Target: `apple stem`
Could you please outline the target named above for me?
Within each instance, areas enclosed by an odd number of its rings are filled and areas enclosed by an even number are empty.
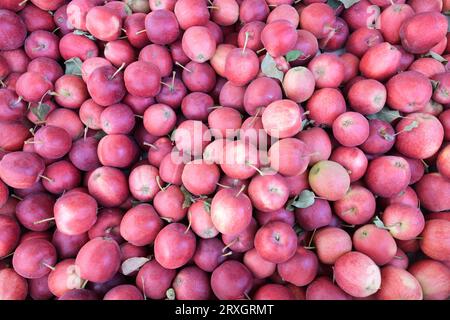
[[[246,163],[246,165],[252,168],[256,171],[262,176],[264,175],[264,173],[254,165],[249,163]]]
[[[252,119],[249,124],[249,127],[253,127],[254,124],[260,113],[262,108],[258,108],[256,113],[252,118]]]
[[[125,62],[123,62],[119,68],[114,73],[109,79],[110,80],[112,80],[125,66]]]
[[[164,85],[170,89],[171,89],[171,85],[168,84],[162,81],[159,82],[163,85]]]
[[[160,217],[160,218],[168,223],[172,223],[173,221],[173,219],[166,217]]]
[[[210,5],[212,6],[207,6],[208,9],[216,9],[216,10],[221,8],[217,7],[219,6]]]
[[[147,300],[147,298],[145,290],[145,280],[143,276],[141,276],[142,284],[142,289],[144,300]]]
[[[223,188],[230,189],[231,187],[232,186],[225,185],[218,182],[215,184]]]
[[[126,35],[127,31],[127,30],[123,28],[121,28],[121,31],[125,33]]]
[[[56,219],[53,217],[49,218],[48,218],[40,220],[33,222],[34,225],[43,223],[51,221],[53,221]]]
[[[242,186],[238,192],[235,197],[239,197],[239,195],[243,192],[246,187],[246,185],[242,185]]]
[[[140,119],[141,119],[145,118],[141,115],[135,114],[134,116]]]
[[[60,27],[55,28],[52,32],[52,33],[56,33],[59,29],[60,31]]]
[[[304,249],[311,250],[315,249],[315,247],[313,246],[304,246]]]
[[[221,255],[224,257],[229,256],[233,254],[233,253],[234,252],[230,251]]]
[[[263,48],[256,51],[257,55],[258,54],[266,50],[267,49],[263,47]]]
[[[245,34],[245,39],[243,48],[242,53],[245,53],[246,47],[248,43],[249,38],[249,34],[250,35],[248,31],[246,31]]]
[[[245,296],[247,300],[251,300],[251,299],[247,293],[244,293],[244,297]]]
[[[222,249],[222,253],[226,253],[224,252],[228,249],[238,241],[238,238],[237,237],[234,239],[224,247]]]
[[[156,182],[160,190],[163,191],[165,190],[162,186],[161,184],[160,177],[158,176],[156,176]]]
[[[39,175],[39,177],[48,181],[49,182],[54,182],[54,180],[48,177],[43,175]]]
[[[125,36],[121,36],[117,39],[126,39],[129,37],[126,35]]]
[[[175,80],[176,75],[176,71],[173,71],[172,74],[172,80],[170,88],[171,92],[172,91],[174,90]]]
[[[188,217],[188,222],[189,222],[187,227],[185,231],[184,230],[184,234],[187,234],[191,227],[191,217],[192,213],[189,212]]]
[[[9,254],[2,257],[0,257],[0,260],[2,260],[14,255],[15,252],[13,252],[9,253]]]
[[[191,73],[193,71],[187,68],[183,65],[177,61],[176,60],[175,64],[185,70]]]
[[[46,263],[42,262],[42,266],[43,265],[53,271],[55,270],[55,267],[51,266]]]
[[[30,128],[29,130],[33,137],[35,135],[35,131],[34,128]]]
[[[88,280],[84,280],[81,286],[81,289],[84,289],[89,281]]]
[[[20,1],[19,6],[24,6],[28,1],[29,0],[25,0],[21,2]]]
[[[351,228],[355,228],[355,225],[354,224],[350,225],[346,224],[340,224],[344,227]]]
[[[23,144],[40,144],[44,142],[41,141],[27,140],[23,142],[25,143]]]
[[[403,260],[403,257],[399,256],[395,255],[397,256],[394,256],[394,258],[399,260]]]
[[[327,200],[328,201],[326,198],[318,196],[314,196],[315,199]]]
[[[157,149],[159,148],[154,145],[150,143],[144,141],[143,144],[145,146],[147,146],[156,150],[159,150]]]
[[[134,34],[138,35],[142,33],[146,32],[146,29],[143,29],[138,31]]]
[[[218,106],[214,106],[206,108],[209,110],[218,109],[222,108],[223,107],[219,105]]]
[[[6,85],[1,79],[0,82],[1,87],[6,87]]]
[[[16,105],[22,101],[22,97],[20,95],[18,98],[14,103],[14,105]]]
[[[11,197],[16,199],[20,201],[21,201],[24,199],[20,197],[15,194],[11,194]]]
[[[87,138],[88,128],[89,127],[85,126],[83,136],[84,142]]]
[[[267,6],[272,7],[277,7],[277,4],[270,4]]]
[[[317,229],[314,229],[311,237],[308,244],[308,247],[312,247],[312,243]]]

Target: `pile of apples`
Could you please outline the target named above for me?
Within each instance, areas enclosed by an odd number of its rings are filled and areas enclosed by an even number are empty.
[[[211,299],[300,300],[341,299],[449,299],[450,293],[450,87],[448,27],[450,0],[123,0],[0,0],[0,299],[71,300]]]

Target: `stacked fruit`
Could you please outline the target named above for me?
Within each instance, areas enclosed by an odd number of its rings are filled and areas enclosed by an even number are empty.
[[[450,74],[447,68],[450,51],[446,13],[450,12],[449,0],[179,0],[0,0],[0,299],[282,299],[448,299],[450,293]]]

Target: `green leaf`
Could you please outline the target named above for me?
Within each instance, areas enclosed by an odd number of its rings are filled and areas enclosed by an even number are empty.
[[[291,50],[293,51],[289,51],[286,55],[286,61],[288,62],[297,60],[302,54],[303,53],[299,50]]]
[[[82,30],[75,30],[72,32],[76,35],[81,35],[86,37],[91,40],[95,41],[97,39],[94,36],[87,32]]]
[[[342,3],[346,9],[350,8],[352,6],[360,1],[361,0],[328,0],[327,3],[330,6],[334,9],[337,9]]]
[[[339,0],[344,6],[347,10],[349,8],[360,1],[361,0]]]
[[[145,257],[133,257],[124,261],[121,266],[121,270],[124,275],[128,275],[134,272],[139,270],[143,265],[149,261],[150,261],[150,259]]]
[[[366,117],[369,119],[377,119],[385,121],[390,123],[401,116],[398,110],[392,110],[386,107],[384,107],[381,111],[375,114],[369,115]]]
[[[211,209],[211,199],[206,199],[203,201],[203,205],[206,212],[210,213]]]
[[[64,62],[65,66],[65,74],[68,74],[80,76],[82,75],[81,66],[82,68],[82,61],[78,57],[74,57]]]
[[[336,9],[341,5],[340,1],[336,0],[328,0],[327,3],[328,5],[334,9]]]
[[[401,131],[407,132],[411,131],[419,126],[419,125],[418,121],[412,121],[409,125],[405,126],[403,130]]]
[[[184,201],[182,205],[182,209],[189,208],[194,201],[193,198],[192,194],[183,186],[180,187],[182,188],[180,188],[184,196]]]
[[[94,137],[95,139],[100,140],[105,136],[107,135],[104,131],[100,130],[94,135]]]
[[[384,224],[382,220],[377,216],[373,219],[373,223],[374,223],[376,227],[383,229],[388,229]]]
[[[171,141],[173,141],[174,143],[175,139],[175,135],[176,129],[174,129],[170,134],[169,136]]]
[[[268,54],[266,54],[261,64],[261,69],[263,73],[264,74],[268,77],[274,78],[283,81],[284,73],[277,68],[277,65],[274,59]]]
[[[51,108],[48,104],[43,103],[39,103],[37,107],[31,108],[31,112],[36,116],[39,121],[45,121],[46,118]]]
[[[315,200],[315,195],[312,191],[306,190],[304,190],[298,195],[288,203],[287,210],[292,211],[296,209],[294,208],[307,208],[314,204]]]
[[[449,61],[445,59],[445,58],[438,54],[432,51],[428,51],[430,52],[426,55],[429,56],[438,61],[444,64],[447,64],[448,62]]]

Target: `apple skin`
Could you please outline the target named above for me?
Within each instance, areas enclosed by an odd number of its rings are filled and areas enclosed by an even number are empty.
[[[317,162],[310,170],[309,175],[309,183],[314,192],[318,195],[330,201],[335,201],[343,198],[350,186],[350,178],[345,168],[336,162],[325,160]]]
[[[339,257],[348,252],[352,251],[352,242],[351,238],[348,233],[341,229],[332,227],[321,228],[321,229],[317,231],[314,237],[314,242],[319,260],[325,264],[333,265]]]
[[[408,163],[403,157],[387,156],[380,156],[369,163],[365,177],[365,181],[369,189],[376,195],[388,198],[398,194],[408,186],[411,176],[410,168]]]
[[[274,221],[266,224],[257,231],[254,241],[255,247],[259,255],[266,260],[275,263],[282,263],[287,261],[295,255],[297,247],[297,236],[291,226],[281,221]]]
[[[377,227],[371,223],[358,228],[353,235],[353,244],[356,250],[365,254],[371,258],[377,265],[384,265],[393,259],[396,253],[397,249],[396,242],[388,231]]]
[[[421,235],[420,246],[421,250],[429,257],[435,260],[441,261],[445,261],[450,260],[450,221],[445,220],[441,219],[433,219],[429,220],[425,223],[425,227]]]
[[[254,300],[294,300],[294,296],[291,290],[284,286],[279,284],[265,284],[257,290],[253,297]]]
[[[401,52],[398,49],[387,42],[383,42],[372,47],[362,56],[360,63],[360,70],[363,76],[380,81],[386,80],[387,79],[396,73],[400,65],[400,61],[402,56]]]
[[[336,285],[332,281],[326,277],[322,276],[317,278],[311,283],[308,286],[306,290],[306,300],[352,300],[352,297],[346,293]]]
[[[421,180],[416,184],[416,191],[419,198],[421,204],[424,208],[434,212],[437,212],[450,210],[450,181],[438,173],[430,173],[423,176]]]
[[[334,271],[336,282],[341,289],[353,297],[362,298],[368,297],[378,291],[381,285],[381,275],[379,267],[375,263],[375,262],[363,253],[351,251],[343,255],[336,261]]]
[[[419,235],[423,230],[425,226],[425,220],[423,214],[419,208],[407,205],[401,204],[390,204],[384,211],[382,217],[383,222],[393,236],[394,238],[402,240],[409,240],[413,239]]]
[[[442,300],[447,299],[450,295],[450,269],[442,263],[431,259],[425,259],[416,262],[410,266],[408,270],[419,282],[422,288],[424,300]]]
[[[391,266],[386,266],[381,269],[381,285],[380,289],[376,294],[376,298],[379,300],[422,300],[423,296],[422,289],[419,282],[412,274],[405,270]]]
[[[437,12],[425,12],[421,13],[418,13],[405,20],[399,30],[402,46],[408,51],[414,54],[422,54],[427,52],[441,41],[446,36],[448,23],[444,16]],[[417,37],[417,30],[421,30],[428,37]]]

